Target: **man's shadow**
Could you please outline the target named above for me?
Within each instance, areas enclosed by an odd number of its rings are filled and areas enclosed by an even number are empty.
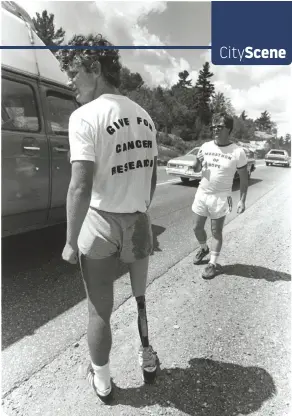
[[[283,281],[291,281],[291,275],[287,273],[274,270],[265,267],[259,266],[236,263],[235,264],[223,266],[218,274],[222,275],[222,274],[234,276],[238,276],[255,279],[264,279],[270,282]]]
[[[189,415],[208,416],[227,416],[246,415],[256,411],[269,399],[276,393],[276,388],[270,373],[259,367],[248,367],[201,358],[190,360],[188,369],[179,368],[165,369],[159,372],[155,385],[144,385],[138,388],[130,388],[124,389],[114,386],[114,400],[112,405],[125,405],[137,408],[158,405],[165,408],[172,407]]]

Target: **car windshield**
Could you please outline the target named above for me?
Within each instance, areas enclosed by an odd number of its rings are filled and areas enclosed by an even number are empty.
[[[194,148],[196,149],[193,149],[187,154],[192,155],[197,155],[197,154],[199,150],[199,148]]]
[[[284,155],[285,153],[286,152],[274,150],[269,153],[271,154],[275,154]]]

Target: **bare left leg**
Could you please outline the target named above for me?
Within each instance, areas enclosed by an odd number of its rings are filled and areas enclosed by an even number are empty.
[[[111,384],[110,377],[109,358],[112,342],[112,338],[110,324],[110,319],[113,307],[114,285],[114,281],[117,276],[118,259],[115,255],[102,259],[97,260],[88,258],[81,254],[80,257],[80,263],[83,279],[88,300],[88,309],[89,313],[87,337],[88,337],[88,343],[91,360],[91,365],[88,369],[87,377],[99,398],[103,401],[108,401],[111,397]]]
[[[80,259],[81,270],[87,296],[89,316],[88,323],[88,329],[87,333],[89,350],[92,363],[98,366],[103,366],[108,363],[112,342],[110,323],[114,297],[114,281],[117,275],[118,266],[118,260],[116,256],[112,256],[104,259],[97,260],[88,258],[81,254]]]
[[[211,258],[210,262],[215,261],[215,265],[216,263],[217,258],[219,255],[222,247],[223,239],[223,235],[222,235],[224,223],[226,217],[224,216],[218,219],[212,219],[211,222],[212,239],[211,248],[211,257],[216,257],[216,259]]]
[[[218,219],[212,219],[211,222],[212,238],[210,258],[209,264],[207,265],[202,274],[203,279],[211,279],[215,277],[217,273],[218,268],[216,266],[217,260],[221,250],[223,241],[222,233],[225,217],[225,216]]]

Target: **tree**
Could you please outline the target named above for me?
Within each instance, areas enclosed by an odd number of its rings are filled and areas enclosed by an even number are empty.
[[[199,73],[198,79],[195,86],[195,92],[196,90],[194,106],[197,114],[196,127],[198,136],[204,124],[206,126],[211,124],[212,117],[211,104],[211,100],[215,91],[214,85],[210,80],[214,74],[210,70],[210,66],[209,62],[205,62],[202,69]]]
[[[210,106],[214,118],[216,118],[218,114],[219,115],[225,112],[226,112],[225,103],[225,98],[223,93],[219,92],[213,96]]]
[[[173,107],[172,116],[172,132],[174,131],[176,135],[180,136],[184,140],[194,140],[196,136],[195,130],[197,116],[194,103],[195,103],[195,99],[196,89],[191,85],[192,81],[188,79],[189,75],[188,71],[183,71],[178,74],[179,81],[174,85],[173,85],[169,91]]]
[[[234,126],[233,130],[231,134],[231,138],[236,142],[239,141],[248,142],[253,140],[254,136],[255,128],[255,124],[253,120],[251,119],[247,119],[243,120],[240,114],[240,117],[234,116]]]
[[[140,88],[141,88],[144,83],[144,81],[142,77],[138,72],[136,73],[132,73],[128,68],[124,67],[123,67],[121,71],[121,84],[120,89],[122,93],[124,93],[136,90]]]
[[[289,155],[291,154],[291,134],[289,133],[287,133],[284,138],[283,140],[283,144],[282,148],[288,151]]]
[[[36,19],[32,18],[37,34],[45,44],[47,46],[57,46],[62,44],[64,40],[65,36],[65,32],[61,26],[58,30],[55,30],[54,19],[54,14],[48,14],[47,10],[44,10],[41,15],[38,13],[36,13]],[[50,50],[54,53],[58,52],[55,50]]]
[[[225,105],[226,113],[232,116],[235,116],[235,110],[230,99],[231,98],[225,97]]]
[[[189,76],[189,72],[185,70],[181,72],[179,72],[178,77],[179,75],[179,80],[177,84],[176,85],[180,87],[191,87],[192,85],[192,80],[187,80],[187,79]]]
[[[284,143],[287,144],[291,145],[291,134],[289,133],[288,132],[285,136]]]
[[[217,119],[222,115],[220,114],[228,114],[232,116],[236,115],[235,114],[235,111],[233,107],[230,99],[224,96],[225,95],[221,92],[217,92],[212,98],[210,106],[212,113],[212,117],[213,121]]]
[[[255,123],[258,130],[270,133],[274,123],[271,121],[271,117],[269,113],[265,110],[265,111],[261,113],[260,117],[255,120]]]
[[[245,110],[241,113],[240,118],[244,121],[248,118]]]
[[[278,140],[279,146],[281,148],[282,148],[284,144],[284,139],[282,135]]]
[[[171,133],[174,123],[175,113],[177,105],[177,102],[174,96],[172,95],[170,90],[161,88],[160,86],[154,89],[154,99],[157,100],[157,112],[156,116],[159,124],[166,134]]]

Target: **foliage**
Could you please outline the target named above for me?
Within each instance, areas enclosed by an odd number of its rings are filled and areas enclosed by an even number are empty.
[[[270,114],[269,114],[266,110],[261,113],[260,117],[255,120],[255,124],[258,130],[263,131],[269,133],[271,132],[273,125]]]
[[[137,89],[141,88],[144,83],[143,79],[139,73],[132,73],[128,68],[124,67],[121,70],[121,81],[120,92],[125,93],[137,90]]]
[[[35,28],[37,34],[45,44],[47,46],[57,46],[61,45],[64,41],[65,36],[65,32],[62,27],[56,30],[54,22],[54,14],[48,14],[47,10],[44,10],[41,15],[38,13],[36,13],[36,18],[32,18]],[[53,53],[56,53],[56,50],[52,50]]]

